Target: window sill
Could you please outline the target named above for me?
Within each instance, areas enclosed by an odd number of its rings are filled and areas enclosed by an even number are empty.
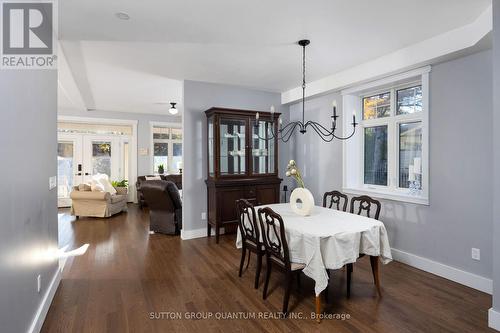
[[[343,188],[343,192],[353,195],[368,195],[376,198],[395,201],[424,205],[429,205],[429,198],[422,196],[416,196],[404,193],[396,193],[391,191],[387,191],[382,189],[357,188],[356,188]]]

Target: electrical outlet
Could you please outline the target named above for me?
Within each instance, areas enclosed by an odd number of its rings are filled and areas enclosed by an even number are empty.
[[[202,212],[201,215],[201,220],[206,220],[207,216],[206,217],[206,212]]]
[[[479,261],[480,259],[480,249],[476,248],[472,248],[471,255],[472,253],[472,259],[477,260]]]
[[[37,292],[40,293],[41,289],[41,277],[40,273],[37,277]]]

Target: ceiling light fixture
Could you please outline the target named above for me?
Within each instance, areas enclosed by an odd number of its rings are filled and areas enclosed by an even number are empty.
[[[174,115],[178,113],[178,109],[176,108],[176,104],[178,103],[172,102],[171,103],[170,102],[171,106],[169,110],[170,114]]]
[[[129,14],[128,14],[124,12],[119,12],[115,13],[115,15],[118,19],[123,20],[129,20],[130,18]]]
[[[268,132],[266,136],[262,137],[258,133],[259,139],[266,140],[277,138],[284,142],[288,142],[297,127],[300,133],[304,135],[307,131],[307,127],[311,127],[316,132],[323,141],[328,142],[334,141],[332,139],[346,140],[350,138],[355,134],[355,130],[358,123],[356,123],[355,114],[353,114],[353,122],[350,124],[354,127],[352,133],[346,137],[340,137],[335,134],[337,118],[339,118],[336,112],[336,101],[333,102],[332,121],[331,128],[329,129],[318,123],[310,120],[305,123],[305,106],[306,70],[305,54],[306,46],[310,44],[310,40],[301,40],[297,42],[302,48],[303,61],[302,66],[303,77],[302,84],[302,120],[300,121],[291,122],[283,127],[281,118],[278,119],[279,123],[279,127],[277,135],[273,132],[273,126],[268,126]],[[259,119],[259,114],[257,113],[254,127],[259,128],[260,124]],[[274,105],[271,108],[271,120],[274,124]],[[260,133],[260,131],[258,130],[255,132]]]

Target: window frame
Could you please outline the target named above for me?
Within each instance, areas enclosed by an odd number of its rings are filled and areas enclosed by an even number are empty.
[[[431,69],[428,65],[427,67],[422,68],[368,83],[342,91],[343,101],[344,135],[353,128],[349,123],[352,118],[352,110],[356,115],[357,119],[361,119],[354,138],[343,142],[343,191],[357,195],[364,194],[380,198],[429,205],[429,159],[428,155],[429,149],[428,139],[429,133],[428,115],[429,111],[429,73]],[[400,158],[399,154],[400,146],[400,123],[421,122],[422,130],[422,179],[421,183],[422,189],[419,195],[412,194],[408,188],[399,187]],[[387,134],[388,138],[387,147],[387,172],[388,176],[387,185],[364,184],[364,160],[365,128],[376,126],[387,126]],[[387,92],[391,93],[390,101],[391,107],[390,116],[372,119],[363,119],[363,98],[369,97]],[[409,114],[397,114],[397,91],[413,87],[422,85],[422,111]]]
[[[181,139],[171,139],[171,132],[169,129],[169,139],[154,139],[154,135],[153,130],[156,127],[160,127],[172,129],[173,128],[182,130],[182,124],[180,123],[154,122],[150,122],[150,166],[151,174],[157,174],[157,170],[154,170],[154,143],[168,143],[167,162],[167,168],[165,171],[166,174],[177,174],[179,170],[172,168],[173,154],[173,143],[181,143],[183,146],[183,140],[184,132]],[[181,160],[183,161],[184,146],[182,150]]]

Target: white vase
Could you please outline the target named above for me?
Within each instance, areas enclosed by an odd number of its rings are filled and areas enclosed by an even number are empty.
[[[302,216],[306,216],[310,215],[314,207],[314,199],[312,193],[308,189],[304,188],[297,188],[292,191],[290,198],[290,203],[292,211],[297,214]],[[297,203],[300,199],[301,203]]]

